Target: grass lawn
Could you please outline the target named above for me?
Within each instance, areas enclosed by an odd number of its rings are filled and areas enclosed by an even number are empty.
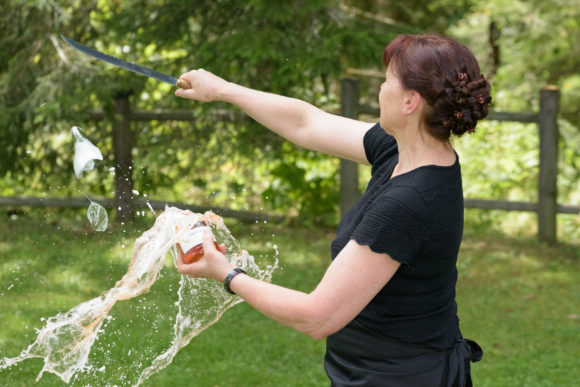
[[[576,386],[580,378],[580,247],[567,245],[547,246],[538,243],[534,237],[512,237],[492,232],[480,233],[467,229],[458,264],[460,275],[457,289],[460,319],[464,336],[474,339],[484,348],[484,359],[472,367],[477,386]],[[134,239],[151,226],[153,220],[144,218],[132,226],[113,225],[104,233],[92,232],[84,218],[50,213],[41,221],[24,216],[9,218],[2,213],[0,224],[0,358],[16,356],[36,339],[35,329],[43,327],[42,319],[64,312],[112,287],[126,272]],[[169,366],[145,382],[145,386],[329,386],[323,369],[324,341],[315,341],[304,335],[279,325],[260,315],[245,304],[240,304],[226,312],[220,321],[202,333],[180,352]],[[90,362],[92,369],[78,376],[71,384],[81,386],[130,385],[152,358],[167,348],[172,332],[178,277],[168,260],[162,276],[148,294],[116,304],[91,353]],[[305,291],[313,290],[329,262],[329,246],[334,231],[260,224],[246,225],[227,220],[228,227],[253,256],[273,256],[277,247],[282,268],[274,273],[274,283]],[[32,358],[0,372],[0,386],[60,386],[65,384],[52,374],[45,374],[36,385],[33,381],[41,368],[41,361]]]

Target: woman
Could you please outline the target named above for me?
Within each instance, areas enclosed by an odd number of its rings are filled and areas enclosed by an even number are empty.
[[[266,316],[318,339],[326,338],[325,368],[333,386],[471,386],[469,361],[478,361],[483,353],[477,344],[461,337],[455,300],[456,262],[463,231],[463,198],[459,160],[449,140],[451,134],[461,135],[473,131],[478,120],[487,116],[490,87],[471,52],[456,41],[435,34],[400,35],[386,47],[383,56],[387,76],[379,92],[380,123],[374,125],[326,113],[303,101],[261,92],[230,83],[204,70],[195,70],[181,75],[180,83],[189,87],[176,90],[176,96],[203,101],[225,101],[238,106],[261,124],[297,145],[372,166],[372,177],[362,198],[342,219],[331,247],[333,261],[315,290],[307,294],[256,280],[233,268],[223,254],[212,245],[211,233],[204,238],[205,259],[189,265],[179,262],[178,272],[195,277],[206,277],[225,282],[225,286]]]

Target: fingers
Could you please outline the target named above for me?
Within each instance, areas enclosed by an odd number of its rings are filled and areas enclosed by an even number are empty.
[[[177,265],[183,265],[185,264],[183,258],[183,254],[178,249],[177,254]]]
[[[177,83],[180,88],[176,90],[175,95],[179,97],[206,102],[211,102],[219,99],[220,91],[221,90],[228,85],[228,82],[203,69],[199,69],[190,71],[181,75]]]
[[[190,84],[188,82],[189,88],[179,88],[175,91],[175,95],[179,97],[184,98],[196,100],[197,99],[194,90],[192,89]],[[178,85],[181,80],[182,79],[178,80]]]
[[[179,97],[191,99],[195,99],[193,91],[193,80],[194,70],[183,74],[178,78],[176,86],[179,88],[175,91],[175,95]]]
[[[208,230],[205,230],[202,236],[203,247],[204,251],[204,255],[210,254],[214,252],[215,251],[217,251],[213,242],[214,242],[214,237],[212,232],[210,229],[206,229]]]
[[[177,269],[180,274],[184,274],[190,277],[195,278],[201,277],[206,278],[210,278],[221,282],[226,275],[233,267],[226,256],[226,247],[223,243],[218,246],[211,229],[207,228],[202,235],[202,239],[204,255],[202,259],[188,264],[184,263],[182,255],[178,255],[177,262]]]
[[[177,81],[177,85],[178,89],[176,90],[175,95],[184,98],[197,100],[200,98],[196,94],[194,88],[194,83],[199,84],[199,76],[202,71],[201,69],[199,70],[192,70],[188,72],[181,75]],[[196,89],[200,89],[197,86]]]
[[[183,254],[179,251],[177,253],[177,265],[176,263],[177,270],[179,274],[193,275],[191,272],[190,264],[185,263],[183,258],[184,258]]]
[[[192,87],[190,83],[187,79],[183,78],[180,77],[177,81],[177,87],[181,89],[191,89]]]
[[[217,245],[217,249],[216,249],[214,233],[209,229],[204,231],[204,233],[202,237],[203,246],[204,250],[204,254],[207,254],[209,252],[217,251],[225,256],[227,251],[224,243]]]

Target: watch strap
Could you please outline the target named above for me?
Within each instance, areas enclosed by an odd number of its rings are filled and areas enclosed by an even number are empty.
[[[233,268],[227,275],[224,280],[224,289],[229,293],[235,295],[235,294],[230,288],[230,284],[233,278],[237,275],[241,273],[246,274],[246,273],[243,269],[239,268]]]

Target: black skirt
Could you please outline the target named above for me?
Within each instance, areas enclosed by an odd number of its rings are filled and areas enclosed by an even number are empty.
[[[326,342],[325,369],[333,387],[352,387],[356,386],[375,387],[404,387],[409,386],[432,387],[466,387],[472,385],[470,374],[470,362],[480,361],[483,352],[478,344],[473,341],[458,337],[453,348],[446,350],[438,350],[424,345],[404,343],[372,332],[354,320],[337,333],[328,337]]]

